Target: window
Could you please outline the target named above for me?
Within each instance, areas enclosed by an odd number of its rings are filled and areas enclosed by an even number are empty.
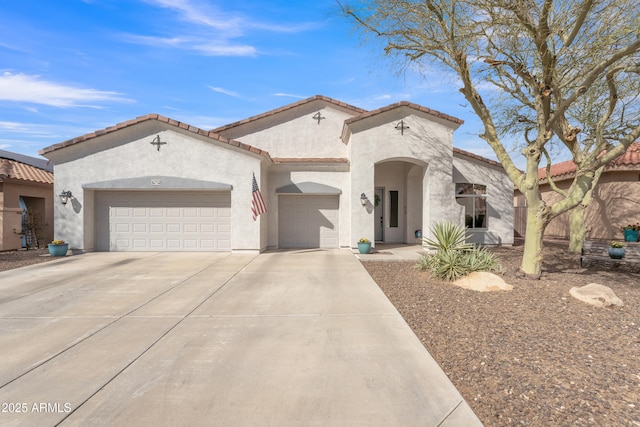
[[[398,228],[399,206],[398,191],[389,191],[390,199],[390,228]]]
[[[465,207],[465,226],[472,229],[483,228],[487,228],[486,207],[486,186],[481,184],[461,183],[456,183],[455,192],[456,190],[456,202]]]

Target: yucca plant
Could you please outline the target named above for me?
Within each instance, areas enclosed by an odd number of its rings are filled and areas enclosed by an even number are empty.
[[[500,262],[496,255],[482,246],[481,248],[475,248],[472,250],[465,253],[467,265],[470,271],[478,271],[501,272],[501,267]]]
[[[431,249],[438,251],[463,250],[469,250],[473,248],[473,244],[466,242],[466,230],[463,226],[449,222],[443,222],[435,223],[430,232],[434,235],[435,241],[425,237],[423,240],[427,245]]]
[[[446,222],[435,223],[431,231],[436,240],[423,239],[430,249],[434,249],[435,253],[423,255],[416,267],[421,270],[429,270],[435,276],[441,279],[451,281],[474,271],[500,271],[500,264],[498,258],[492,253],[483,248],[476,248],[473,244],[465,242],[466,234],[466,229],[459,225]]]

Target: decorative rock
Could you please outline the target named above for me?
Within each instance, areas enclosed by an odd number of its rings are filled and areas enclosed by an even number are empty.
[[[453,285],[466,289],[482,292],[503,291],[509,291],[513,289],[513,286],[508,284],[500,277],[492,273],[486,272],[473,272],[460,278],[453,282]]]
[[[622,306],[624,305],[622,300],[616,296],[612,289],[606,286],[595,283],[591,283],[582,287],[574,287],[570,289],[570,295],[579,300],[588,304],[598,307]]]

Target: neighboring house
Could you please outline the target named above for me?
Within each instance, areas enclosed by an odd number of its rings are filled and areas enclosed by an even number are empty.
[[[404,101],[371,112],[322,96],[316,96],[213,130],[203,130],[153,113],[43,149],[40,153],[55,163],[56,194],[69,190],[72,195],[67,205],[56,204],[56,237],[69,241],[74,248],[92,251],[162,250],[227,251],[262,251],[269,248],[325,248],[354,247],[361,237],[385,243],[415,243],[417,230],[426,230],[437,221],[448,220],[471,224],[470,240],[488,244],[513,244],[512,184],[499,164],[453,147],[453,131],[462,124],[462,120]],[[253,175],[267,205],[267,212],[254,219],[251,212]]]
[[[611,239],[624,237],[620,227],[632,223],[640,222],[640,142],[633,143],[624,155],[612,161],[606,166],[594,191],[592,200],[585,212],[585,224],[587,231],[587,238],[594,239]],[[562,189],[568,189],[572,182],[575,175],[576,167],[574,161],[566,161],[552,165],[550,174],[556,184]],[[545,236],[551,238],[569,239],[569,215],[565,213],[555,218],[550,222],[545,231]],[[524,235],[524,218],[526,218],[526,202],[523,195],[516,189],[514,195],[514,202],[516,213],[516,233]],[[546,168],[541,168],[538,172],[540,187],[543,199],[549,203],[553,203],[561,198],[552,190],[546,180]]]
[[[42,228],[39,232],[41,238],[38,244],[42,247],[52,240],[54,215],[53,206],[53,165],[46,160],[0,150],[0,251],[13,250],[35,245],[36,241],[31,230],[26,230],[27,216],[27,208]]]

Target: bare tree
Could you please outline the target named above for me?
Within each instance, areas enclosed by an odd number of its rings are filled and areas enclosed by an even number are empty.
[[[542,265],[543,232],[551,219],[580,205],[590,193],[597,175],[605,164],[621,155],[640,135],[637,95],[640,84],[640,0],[353,0],[339,5],[366,37],[373,36],[382,42],[385,54],[403,59],[403,65],[425,62],[455,73],[461,84],[460,90],[483,125],[484,131],[480,136],[491,146],[506,172],[525,197],[529,208],[522,271],[529,276],[539,277]],[[542,160],[551,165],[554,145],[566,147],[577,166],[575,177],[569,189],[560,190],[547,174],[550,186],[562,196],[559,201],[548,205],[541,197],[537,173]],[[517,168],[504,143],[515,135],[522,141],[522,154],[527,161],[524,172]],[[583,131],[585,122],[590,127]]]

